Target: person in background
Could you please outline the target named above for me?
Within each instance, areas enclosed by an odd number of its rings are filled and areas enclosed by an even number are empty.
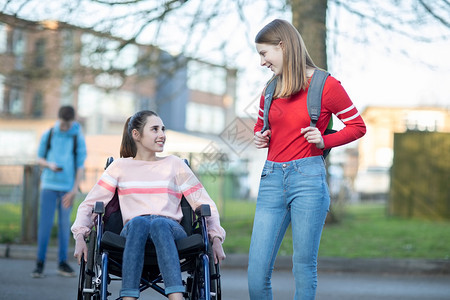
[[[261,97],[259,116],[254,128],[254,142],[257,148],[268,148],[268,156],[262,171],[249,253],[248,280],[250,299],[255,300],[272,299],[271,276],[276,256],[288,226],[291,223],[293,244],[293,272],[296,288],[295,299],[310,300],[315,299],[317,280],[317,257],[322,230],[330,204],[330,199],[326,179],[325,161],[322,155],[324,150],[351,142],[363,136],[366,130],[363,120],[339,81],[330,76],[326,80],[322,96],[322,105],[320,117],[315,127],[310,126],[310,119],[307,109],[306,101],[309,83],[317,67],[313,62],[298,31],[289,22],[277,19],[266,25],[257,35],[255,39],[256,47],[261,60],[261,65],[270,69],[277,80],[277,84],[268,116],[269,129],[262,131],[264,124],[264,93]],[[346,125],[343,129],[333,134],[323,135],[333,113]]]
[[[124,223],[121,235],[126,237],[122,268],[122,288],[119,295],[123,300],[136,299],[140,296],[139,285],[143,267],[146,241],[151,240],[155,246],[158,264],[165,284],[165,292],[170,300],[183,299],[184,287],[182,281],[180,262],[175,241],[188,236],[179,222],[182,218],[181,201],[183,194],[193,210],[203,204],[210,204],[211,216],[206,218],[209,238],[211,239],[215,263],[220,263],[225,257],[222,245],[225,238],[225,231],[220,225],[220,218],[215,204],[187,164],[179,158],[173,155],[163,157],[155,155],[163,150],[166,139],[164,123],[154,111],[143,110],[136,113],[127,120],[124,127],[119,159],[112,162],[78,208],[76,219],[71,229],[76,243],[74,255],[80,263],[83,256],[87,261],[87,246],[85,240],[93,226],[92,221],[93,207],[97,201],[102,201],[106,206],[118,188],[119,203]]]
[[[80,182],[83,175],[84,164],[87,154],[85,141],[80,124],[75,121],[75,109],[71,106],[61,106],[58,113],[58,120],[53,127],[42,135],[39,146],[37,163],[43,168],[40,185],[40,211],[38,229],[38,241],[36,266],[31,275],[35,278],[44,277],[44,271],[47,249],[51,234],[56,209],[58,212],[58,233],[59,249],[58,256],[59,260],[58,273],[63,276],[72,277],[76,275],[74,271],[67,262],[68,247],[70,234],[70,217],[75,197],[78,192]]]

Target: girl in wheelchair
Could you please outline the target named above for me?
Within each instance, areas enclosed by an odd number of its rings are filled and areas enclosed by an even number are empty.
[[[211,241],[215,263],[220,263],[225,257],[222,245],[225,238],[225,230],[221,227],[217,207],[202,185],[184,161],[175,156],[160,157],[155,154],[163,151],[166,138],[164,124],[160,117],[152,111],[145,110],[138,112],[128,119],[124,127],[119,159],[115,160],[106,170],[78,208],[76,219],[71,229],[76,242],[74,255],[80,264],[82,256],[87,260],[87,246],[85,240],[93,225],[93,206],[98,201],[104,202],[105,206],[112,198],[117,188],[124,225],[121,235],[126,237],[122,268],[122,288],[120,292],[122,299],[137,299],[140,295],[139,284],[143,266],[145,247],[147,240],[151,240],[155,246],[159,268],[164,279],[165,291],[169,299],[183,299],[183,286],[178,254],[175,241],[187,236],[179,222],[182,217],[180,202],[183,194],[193,209],[203,204],[210,204],[212,216],[207,218],[208,234]]]

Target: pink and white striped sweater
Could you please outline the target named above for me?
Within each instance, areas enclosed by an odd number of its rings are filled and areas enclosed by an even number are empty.
[[[76,219],[71,229],[75,238],[79,235],[87,236],[94,224],[95,216],[91,213],[96,201],[102,201],[106,205],[112,198],[117,187],[118,191],[119,201],[121,209],[124,225],[135,216],[150,214],[165,216],[180,221],[182,217],[182,213],[180,204],[183,194],[194,210],[202,204],[209,204],[211,208],[211,217],[207,217],[208,233],[211,238],[218,236],[224,241],[225,237],[225,231],[221,226],[217,207],[203,186],[183,160],[175,156],[171,155],[155,161],[143,161],[130,158],[121,158],[116,160],[107,168],[98,181],[78,208]]]

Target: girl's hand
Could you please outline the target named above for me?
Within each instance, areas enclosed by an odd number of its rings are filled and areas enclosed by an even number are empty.
[[[218,239],[214,238],[212,242],[212,246],[213,250],[214,260],[215,264],[219,263],[226,258],[226,256],[223,249],[221,241]]]
[[[254,136],[254,140],[255,146],[259,149],[263,148],[267,148],[269,145],[271,133],[271,130],[267,130],[263,132],[265,133],[257,132],[256,132]]]
[[[88,251],[86,243],[83,237],[82,236],[78,236],[80,237],[77,237],[75,246],[74,257],[77,258],[78,264],[80,264],[82,256],[84,255],[84,261],[87,262]]]
[[[72,206],[74,200],[76,195],[76,192],[72,191],[70,191],[65,194],[64,195],[62,199],[62,203],[64,208],[68,208]]]
[[[310,143],[315,144],[318,149],[323,149],[324,147],[324,143],[322,135],[319,130],[315,127],[314,127],[308,126],[310,127],[302,128],[301,130],[301,134],[303,134],[308,143]]]

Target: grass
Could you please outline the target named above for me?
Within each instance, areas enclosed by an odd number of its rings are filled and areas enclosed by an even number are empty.
[[[320,255],[352,258],[357,257],[378,258],[382,257],[397,258],[419,258],[442,259],[450,259],[450,222],[409,219],[394,217],[386,217],[385,206],[378,204],[369,204],[348,207],[347,217],[339,224],[330,225],[325,227],[321,244]]]
[[[17,240],[21,233],[21,214],[22,210],[21,206],[17,204],[5,203],[1,203],[0,206],[1,215],[0,220],[0,243],[11,243],[17,241]]]
[[[407,219],[386,216],[384,204],[359,204],[346,207],[340,223],[326,224],[323,233],[319,252],[319,256],[330,257],[363,258],[413,258],[436,259],[450,259],[450,221],[433,221],[413,219]],[[248,253],[255,207],[255,202],[239,201],[226,201],[223,206],[222,219],[222,226],[227,230],[227,238],[224,246],[226,253]],[[21,206],[17,204],[0,204],[2,215],[0,219],[0,243],[19,242],[21,221]],[[292,235],[289,227],[280,249],[279,255],[292,255]],[[72,215],[74,221],[76,210],[74,209]]]

